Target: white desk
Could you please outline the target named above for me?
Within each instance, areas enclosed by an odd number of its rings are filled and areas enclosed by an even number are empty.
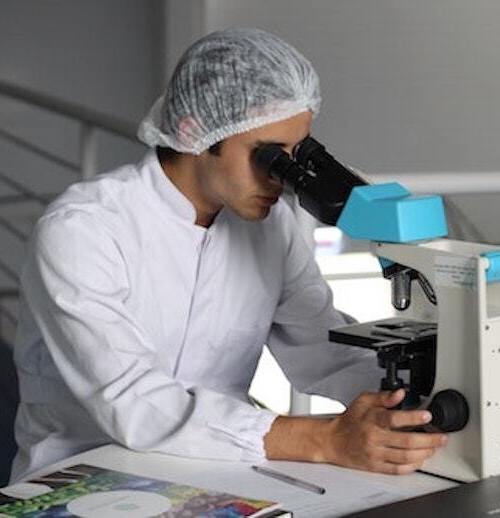
[[[130,451],[118,446],[109,445],[70,458],[53,465],[39,472],[35,476],[49,473],[77,463],[85,463],[110,469],[120,470],[142,476],[167,480],[259,499],[266,499],[281,502],[284,508],[294,512],[294,518],[316,518],[342,516],[348,513],[452,487],[453,483],[419,473],[401,476],[380,475],[332,466],[294,462],[270,461],[265,464],[283,472],[320,485],[326,488],[326,495],[318,495],[259,474],[250,469],[250,464],[218,461],[188,459],[168,455],[148,453],[144,454]]]

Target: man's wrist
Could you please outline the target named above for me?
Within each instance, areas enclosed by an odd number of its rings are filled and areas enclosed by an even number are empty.
[[[282,460],[293,460],[315,462],[331,462],[330,456],[333,445],[333,433],[334,419],[319,419],[312,417],[297,417],[279,416],[274,421],[269,431],[264,438],[264,447],[267,459]]]

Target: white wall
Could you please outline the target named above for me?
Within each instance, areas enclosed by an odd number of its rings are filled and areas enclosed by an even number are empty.
[[[1,0],[0,5],[0,79],[27,86],[39,91],[132,121],[138,121],[160,89],[163,73],[163,64],[158,63],[161,50],[159,43],[162,29],[161,11],[162,2],[154,0],[92,0],[69,2],[62,0]],[[64,121],[59,117],[50,116],[39,110],[28,110],[18,103],[0,99],[0,127],[5,127],[74,160],[78,155],[77,127]],[[130,146],[118,148],[113,141],[104,140],[99,164],[104,167],[121,162],[121,157],[116,153],[126,153],[125,159],[137,154],[138,149],[130,151]],[[38,174],[28,174],[18,165],[19,154],[8,165],[13,168],[17,177],[25,177],[36,182]],[[3,157],[9,156],[12,146],[0,148]]]
[[[48,0],[0,0],[0,79],[24,86],[131,121],[139,121],[159,92],[164,81],[165,57],[163,30],[163,2],[156,0],[90,0],[80,1]],[[0,127],[69,160],[79,161],[79,125],[69,120],[0,96]],[[34,155],[0,138],[0,172],[39,192],[58,192],[78,177],[66,169]],[[104,133],[99,133],[99,169],[103,170],[136,158],[143,154],[144,147]],[[34,204],[22,206],[0,206],[0,216],[15,217],[15,225],[27,232],[39,209]],[[21,251],[20,244],[0,227],[0,258],[17,267]],[[0,195],[11,194],[12,190],[0,184]]]
[[[166,55],[164,29],[164,2],[160,0],[82,0],[78,1],[50,0],[0,0],[0,80],[4,80],[131,121],[139,121],[161,89],[164,81]],[[79,125],[63,118],[0,96],[0,129],[6,130],[71,161],[79,160]],[[59,192],[78,177],[66,169],[43,159],[0,138],[0,171],[29,188],[42,193]],[[137,158],[143,154],[144,146],[99,132],[99,169],[104,170]],[[28,232],[41,210],[35,203],[18,205],[0,205],[0,216],[9,219],[22,231]],[[17,271],[22,263],[23,245],[0,225],[0,259]],[[0,272],[0,289],[15,284]],[[0,183],[0,197],[14,192]]]

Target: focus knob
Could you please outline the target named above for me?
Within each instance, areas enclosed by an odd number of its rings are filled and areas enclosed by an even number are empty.
[[[442,432],[452,432],[462,430],[467,424],[469,417],[469,410],[467,402],[464,396],[458,391],[451,389],[446,389],[435,394],[427,409],[431,412],[432,416],[431,426]]]

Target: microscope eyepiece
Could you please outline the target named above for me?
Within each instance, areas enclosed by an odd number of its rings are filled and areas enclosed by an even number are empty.
[[[257,167],[266,171],[274,178],[278,179],[281,183],[291,186],[297,193],[297,186],[303,176],[308,174],[306,170],[293,160],[290,157],[278,144],[266,144],[256,148],[253,152],[252,158]]]
[[[325,194],[321,190],[316,173],[306,169],[299,164],[288,155],[279,145],[273,144],[268,144],[258,147],[253,153],[253,159],[255,164],[282,183],[292,188],[297,195],[301,206],[315,217],[324,223],[334,225],[338,217],[337,211],[324,200]]]
[[[254,150],[252,158],[257,167],[264,170],[283,184],[290,186],[297,195],[301,206],[316,218],[327,225],[336,225],[337,221],[352,190],[355,186],[367,184],[355,172],[344,166],[328,153],[323,145],[311,137],[307,137],[295,147],[292,158],[278,144],[265,144]]]
[[[270,170],[275,160],[283,153],[283,149],[279,145],[275,144],[265,144],[267,145],[262,145],[253,150],[252,157],[253,161],[258,167],[266,170]]]
[[[351,168],[342,164],[331,155],[320,142],[309,136],[298,144],[293,151],[293,157],[302,167],[315,172],[328,174],[329,180],[335,187],[335,198],[347,200],[352,189],[357,186],[367,185],[367,182],[363,179]]]
[[[324,154],[329,156],[323,145],[313,138],[309,136],[297,144],[294,148],[292,154],[293,158],[300,164],[307,169],[314,170],[318,168],[321,157]]]

